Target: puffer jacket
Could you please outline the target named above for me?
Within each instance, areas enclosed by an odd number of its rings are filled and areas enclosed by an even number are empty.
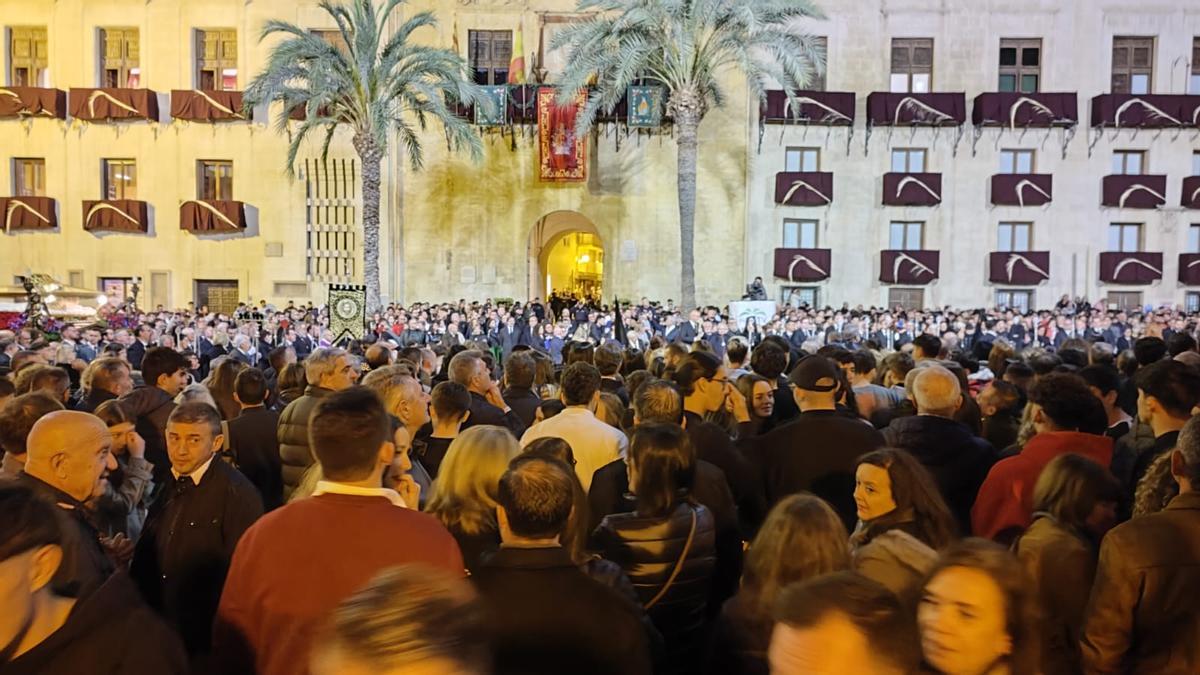
[[[714,518],[706,507],[682,502],[667,517],[650,517],[632,513],[612,514],[602,520],[593,537],[593,541],[603,557],[620,565],[629,577],[643,605],[647,604],[661,592],[678,564],[680,569],[671,585],[653,607],[648,608],[649,616],[664,638],[668,666],[671,673],[691,673],[697,670],[710,591],[716,563]],[[693,540],[684,555],[690,532]],[[695,529],[693,534],[693,513],[695,517]]]
[[[320,400],[332,394],[332,390],[309,384],[304,395],[287,405],[280,416],[277,432],[282,469],[284,502],[288,499],[299,484],[305,472],[315,461],[309,444],[308,431],[308,423],[313,411]]]
[[[902,598],[908,598],[937,560],[937,552],[915,537],[902,529],[897,528],[886,531],[854,550],[852,563],[855,571],[883,585]]]

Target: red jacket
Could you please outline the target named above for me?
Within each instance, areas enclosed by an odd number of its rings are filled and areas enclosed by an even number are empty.
[[[994,539],[1001,533],[1012,528],[1025,529],[1032,523],[1032,498],[1034,486],[1043,468],[1060,454],[1073,453],[1089,458],[1108,469],[1112,460],[1113,441],[1108,437],[1078,432],[1044,432],[1033,437],[1016,456],[1005,458],[994,465],[981,486],[972,511],[972,532],[976,536]]]

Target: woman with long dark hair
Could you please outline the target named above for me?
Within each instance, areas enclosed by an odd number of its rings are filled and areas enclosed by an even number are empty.
[[[1048,463],[1036,482],[1033,495],[1034,522],[1015,543],[1014,550],[1034,583],[1040,611],[1040,633],[1043,637],[1041,672],[1045,675],[1072,674],[1080,672],[1079,637],[1097,566],[1100,539],[1116,523],[1116,508],[1123,495],[1118,483],[1106,468],[1081,455],[1063,454]]]
[[[707,508],[694,502],[691,493],[696,467],[695,454],[688,437],[677,424],[642,424],[633,430],[627,461],[631,490],[635,493],[636,505],[634,512],[606,515],[593,535],[592,547],[605,558],[619,564],[629,577],[652,620],[663,636],[666,645],[668,673],[693,673],[699,665],[708,601],[716,560],[714,519]]]
[[[712,632],[709,655],[705,662],[705,672],[713,674],[765,675],[769,672],[767,654],[773,623],[771,612],[779,593],[786,585],[848,568],[850,559],[843,523],[830,506],[819,498],[808,494],[796,494],[783,499],[770,512],[751,545],[746,556],[741,586],[737,594],[724,604]]]
[[[945,675],[1026,675],[1038,672],[1036,623],[1033,616],[1034,600],[1028,579],[1015,556],[999,545],[982,539],[968,539],[952,546],[942,554],[922,585],[916,615],[924,660],[929,672]]]

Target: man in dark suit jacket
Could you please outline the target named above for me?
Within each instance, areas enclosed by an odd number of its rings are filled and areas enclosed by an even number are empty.
[[[507,358],[512,351],[513,347],[518,345],[521,335],[521,330],[516,324],[515,319],[510,315],[505,321],[505,325],[499,328],[494,336],[495,343],[501,348],[503,358]]]
[[[148,602],[180,633],[193,664],[202,663],[210,651],[213,622],[232,554],[243,533],[262,515],[262,501],[251,482],[215,455],[223,443],[220,417],[216,410],[207,404],[194,402],[177,407],[167,422],[167,438],[173,483],[165,486],[164,494],[153,503],[134,555],[130,572]]]
[[[528,353],[518,352],[508,357],[505,363],[504,381],[506,386],[503,392],[503,398],[527,427],[533,426],[537,409],[543,401],[532,389],[535,377],[535,361]]]
[[[501,394],[498,383],[493,380],[480,352],[468,349],[454,356],[449,365],[449,379],[462,385],[470,391],[472,400],[469,417],[463,425],[463,429],[478,425],[491,425],[507,427],[518,439],[525,433],[526,425],[512,408],[506,403]]]
[[[282,472],[277,433],[279,414],[264,406],[268,392],[266,380],[262,372],[252,368],[240,371],[235,380],[234,398],[242,408],[239,416],[227,422],[229,454],[240,471],[259,491],[265,511],[270,511],[282,505]]]
[[[532,675],[570,673],[577,675],[649,675],[652,670],[647,637],[636,603],[585,574],[559,542],[572,511],[574,484],[571,469],[556,460],[529,456],[517,459],[500,480],[497,513],[502,546],[471,579],[479,591],[487,615],[496,675]]]
[[[127,347],[126,354],[127,358],[134,370],[141,370],[141,364],[147,350],[150,346],[150,341],[152,334],[152,328],[146,324],[140,324],[136,331],[136,337],[132,344]]]
[[[795,400],[802,413],[795,420],[747,442],[745,449],[752,464],[758,467],[769,506],[794,493],[808,491],[830,503],[851,531],[857,519],[857,509],[853,496],[857,458],[884,445],[883,436],[869,425],[844,415],[836,410],[837,365],[825,357],[811,356],[801,360],[789,377]]]

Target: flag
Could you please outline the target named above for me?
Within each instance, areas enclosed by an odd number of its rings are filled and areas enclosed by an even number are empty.
[[[509,66],[507,84],[512,85],[521,84],[525,84],[525,62],[523,50],[523,19],[519,24],[513,43],[512,56]]]
[[[461,56],[460,47],[458,36],[457,16],[455,13],[452,28],[452,49],[455,54]]]
[[[614,338],[623,346],[628,347],[628,339],[627,332],[625,328],[619,302],[619,298],[614,298],[615,315],[614,328]]]

